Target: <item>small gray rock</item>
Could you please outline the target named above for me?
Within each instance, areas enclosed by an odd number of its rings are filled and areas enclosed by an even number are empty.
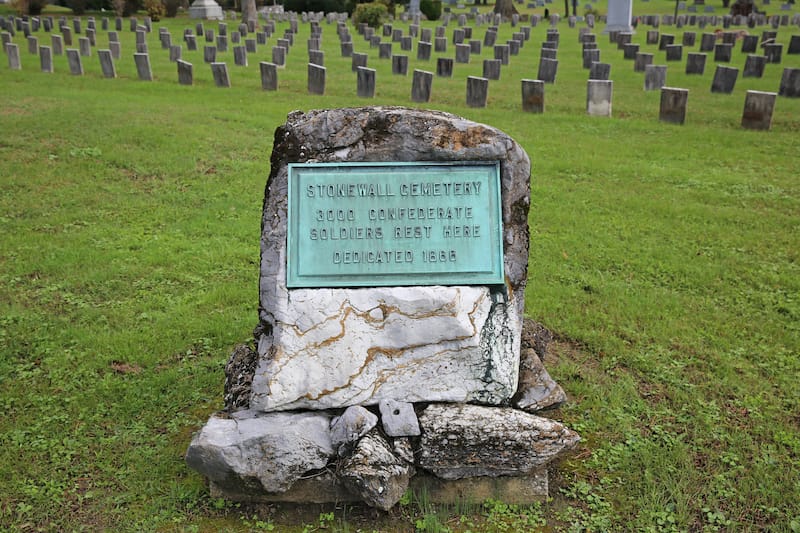
[[[378,421],[378,417],[362,406],[351,406],[345,410],[341,416],[334,418],[331,422],[331,440],[334,448],[339,450],[341,456],[343,445],[356,442],[360,438],[376,426]]]
[[[390,444],[374,429],[362,438],[355,447],[352,455],[343,461],[338,472],[339,478],[348,490],[362,498],[368,505],[387,511],[397,503],[406,491],[414,471],[412,466],[393,454]]]
[[[535,412],[543,409],[556,407],[566,401],[566,395],[562,388],[552,379],[534,350],[529,348],[522,350],[520,365],[520,380],[518,390],[511,402],[518,408],[530,412]]]
[[[407,438],[398,438],[394,439],[393,446],[393,450],[395,455],[400,458],[411,464],[415,463],[414,462],[414,455],[410,440]]]
[[[382,422],[384,430],[388,436],[395,437],[420,436],[420,429],[418,419],[414,410],[413,404],[405,402],[400,402],[390,399],[382,399],[379,404]]]

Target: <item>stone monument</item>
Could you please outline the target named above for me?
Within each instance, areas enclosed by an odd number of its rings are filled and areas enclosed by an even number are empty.
[[[190,18],[195,19],[224,20],[224,15],[221,6],[214,0],[195,0],[189,8],[189,12]]]
[[[276,131],[262,219],[259,318],[253,346],[237,346],[226,367],[225,411],[213,415],[189,446],[186,463],[209,478],[214,496],[243,501],[359,501],[389,510],[409,488],[425,487],[433,500],[498,497],[518,504],[547,496],[547,464],[579,441],[578,435],[561,424],[533,413],[565,401],[565,394],[547,375],[535,348],[545,334],[522,321],[529,246],[530,160],[516,141],[494,128],[444,113],[393,107],[370,107],[292,113]]]
[[[603,32],[605,34],[616,31],[629,33],[634,31],[632,24],[632,0],[609,0],[608,5],[608,12],[606,22],[606,26]]]

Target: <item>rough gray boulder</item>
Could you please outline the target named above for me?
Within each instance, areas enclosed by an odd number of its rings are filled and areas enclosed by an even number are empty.
[[[212,416],[200,432],[193,438],[186,455],[187,464],[204,475],[220,489],[240,492],[249,487],[257,492],[284,492],[306,473],[324,468],[335,453],[331,443],[329,430],[330,416],[321,412],[264,414],[251,411],[241,411],[229,416],[222,414]]]
[[[343,446],[349,444],[354,443],[377,425],[378,417],[374,414],[365,408],[360,406],[352,406],[347,408],[341,416],[334,418],[331,422],[331,439],[333,447],[338,450],[341,456],[343,450]]]
[[[389,510],[398,502],[408,488],[410,479],[414,472],[413,466],[394,454],[391,445],[376,431],[374,430],[360,439],[351,456],[344,460],[338,472],[338,477],[351,492],[358,495],[369,505],[384,510]]]
[[[577,434],[558,422],[509,408],[462,405],[432,404],[423,411],[419,418],[422,431],[419,465],[442,479],[456,479],[478,476],[518,476],[532,472],[538,467],[551,461],[559,454],[575,446],[580,439]]]
[[[520,365],[520,380],[517,392],[512,401],[514,406],[529,412],[534,412],[559,406],[567,400],[566,394],[560,386],[552,379],[534,349],[522,349]]]

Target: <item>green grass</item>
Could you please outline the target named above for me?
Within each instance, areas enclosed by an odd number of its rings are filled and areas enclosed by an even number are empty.
[[[554,415],[584,435],[579,450],[554,472],[551,500],[531,509],[509,508],[500,502],[437,508],[413,498],[387,516],[343,505],[298,513],[284,507],[253,509],[211,499],[201,477],[187,468],[182,458],[192,434],[222,405],[223,365],[234,344],[248,340],[256,323],[260,213],[274,131],[292,109],[371,105],[410,105],[410,77],[391,76],[391,64],[356,36],[356,50],[369,53],[369,66],[378,69],[376,98],[357,99],[349,59],[340,58],[333,28],[322,24],[328,77],[325,97],[306,93],[305,43],[310,29],[303,23],[275,93],[261,91],[257,61],[271,59],[264,46],[246,68],[233,66],[232,51],[226,55],[233,87],[217,90],[200,51],[183,54],[195,67],[195,87],[178,86],[176,69],[157,42],[157,27],[169,27],[175,41],[192,20],[157,22],[149,40],[155,83],[138,82],[132,56],[134,38],[125,25],[117,80],[103,80],[96,55],[84,59],[85,77],[69,76],[65,56],[55,56],[56,74],[44,74],[19,34],[23,71],[0,66],[0,407],[0,530],[249,530],[512,531],[530,528],[646,531],[800,530],[800,362],[800,188],[795,157],[800,126],[800,99],[778,98],[771,132],[742,131],[739,124],[746,89],[777,91],[783,66],[800,67],[800,56],[784,56],[783,65],[768,65],[764,79],[739,78],[733,95],[710,94],[713,61],[702,76],[686,76],[678,63],[669,65],[668,85],[690,89],[687,124],[678,126],[658,122],[659,92],[643,92],[643,78],[601,34],[601,59],[612,64],[614,118],[587,117],[577,32],[562,22],[557,84],[547,86],[545,115],[521,113],[520,79],[535,77],[545,26],[534,28],[531,39],[491,86],[487,109],[465,107],[465,75],[480,75],[480,61],[455,66],[453,79],[435,78],[430,106],[504,129],[526,149],[532,160],[531,249],[526,313],[554,330],[560,338],[547,365],[572,399]],[[672,12],[673,2],[660,0],[638,5],[643,13]],[[663,65],[664,55],[645,45],[644,27],[633,37]],[[435,71],[435,61],[419,64],[413,51],[409,67]],[[786,46],[793,31],[782,27],[778,39]],[[736,49],[732,65],[741,68],[746,58]],[[512,28],[503,26],[499,41],[511,38]]]

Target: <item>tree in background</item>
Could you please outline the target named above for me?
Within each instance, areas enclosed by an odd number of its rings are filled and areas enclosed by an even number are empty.
[[[255,0],[242,0],[242,21],[246,23],[250,20],[257,20],[258,14]]]
[[[513,0],[497,0],[494,7],[493,12],[501,15],[502,17],[510,19],[512,16],[519,13],[513,3]]]
[[[12,0],[9,5],[21,15],[27,15],[36,16],[40,15],[43,9],[47,5],[47,0]]]

